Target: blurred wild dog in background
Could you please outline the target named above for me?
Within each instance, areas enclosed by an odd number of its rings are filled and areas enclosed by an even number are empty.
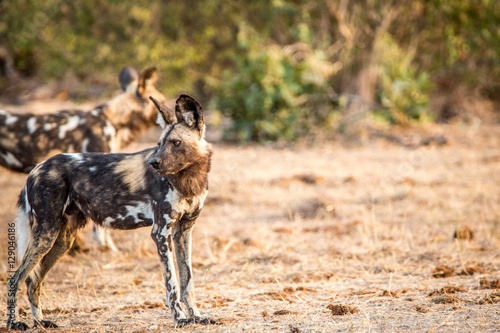
[[[156,68],[152,67],[146,68],[140,75],[133,67],[127,66],[119,73],[119,81],[123,91],[116,97],[90,111],[74,110],[66,110],[55,113],[40,114],[24,113],[10,113],[0,110],[0,165],[14,171],[28,173],[39,163],[58,153],[98,152],[117,152],[156,124],[157,111],[154,105],[147,97],[152,96],[163,103],[167,99],[158,91],[155,86],[158,76]],[[94,228],[94,235],[100,246],[107,246],[113,250],[117,250],[108,233],[98,228]]]

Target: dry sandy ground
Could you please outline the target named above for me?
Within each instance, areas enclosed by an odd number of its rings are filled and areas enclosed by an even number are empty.
[[[206,326],[194,325],[176,330],[180,332],[407,332],[481,332],[500,331],[500,126],[482,126],[454,125],[429,129],[447,136],[448,144],[409,149],[379,140],[353,147],[328,143],[290,148],[215,145],[208,201],[194,230],[193,261],[197,303],[203,315],[218,320],[220,325]],[[156,332],[173,330],[170,314],[164,305],[165,293],[155,247],[149,235],[149,228],[126,232],[112,232],[121,253],[100,252],[91,238],[89,227],[82,232],[90,251],[74,257],[66,255],[45,280],[42,298],[46,316],[60,325],[58,332]],[[14,219],[16,197],[24,184],[25,176],[1,169],[0,174],[1,280],[6,281],[6,224]],[[131,152],[155,143],[158,132],[154,130],[126,150]],[[32,320],[24,286],[20,294],[21,318],[31,324]],[[0,304],[6,304],[6,287],[0,289]],[[6,307],[1,307],[0,316],[6,319]],[[454,238],[456,229],[462,237]]]

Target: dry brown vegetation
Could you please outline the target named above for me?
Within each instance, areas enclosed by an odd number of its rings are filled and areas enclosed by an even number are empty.
[[[420,128],[416,130],[447,137],[447,145],[409,149],[382,139],[355,146],[327,143],[278,149],[261,146],[229,146],[215,143],[209,197],[194,231],[193,256],[196,297],[202,314],[220,321],[221,325],[209,326],[192,325],[178,330],[184,332],[228,332],[251,331],[261,332],[410,331],[418,332],[477,331],[496,331],[500,326],[499,288],[500,268],[500,126],[455,124]],[[121,253],[100,252],[91,238],[89,226],[82,234],[90,250],[75,257],[65,256],[49,275],[44,284],[42,300],[46,316],[60,325],[58,332],[157,332],[173,329],[170,314],[164,305],[165,293],[155,247],[147,228],[130,232],[112,232]],[[27,176],[2,169],[0,175],[1,281],[6,281],[6,223],[13,221],[17,196]],[[153,131],[126,150],[133,151],[155,144],[158,131]],[[23,285],[20,295],[21,319],[31,324],[31,314]],[[0,304],[6,304],[6,287],[0,289]],[[6,319],[6,307],[0,307],[0,317]]]

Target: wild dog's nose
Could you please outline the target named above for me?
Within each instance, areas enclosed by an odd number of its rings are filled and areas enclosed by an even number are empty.
[[[151,158],[149,161],[150,164],[153,168],[158,169],[160,166],[160,161],[156,158]]]

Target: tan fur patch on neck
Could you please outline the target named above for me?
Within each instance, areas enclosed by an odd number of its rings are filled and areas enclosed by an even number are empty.
[[[145,170],[144,159],[142,155],[137,155],[123,160],[117,163],[115,169],[115,173],[121,175],[124,181],[129,187],[130,191],[134,192],[145,188],[146,185],[144,176],[145,174]]]

